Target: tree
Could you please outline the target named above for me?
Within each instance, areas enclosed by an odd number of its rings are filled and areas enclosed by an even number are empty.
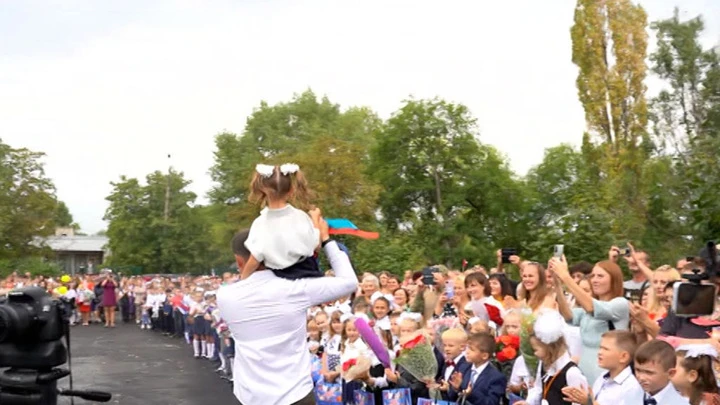
[[[24,149],[15,149],[5,144],[0,141],[0,259],[15,259],[38,253],[38,249],[33,242],[35,238],[49,235],[54,232],[53,225],[56,204],[54,184],[45,176],[43,164],[39,161],[45,154]]]
[[[121,178],[119,182],[111,183],[114,191],[106,198],[110,203],[104,219],[109,221],[107,233],[111,252],[110,266],[141,266],[148,272],[170,273],[197,272],[209,269],[208,264],[212,259],[209,255],[210,234],[208,225],[199,214],[199,207],[193,207],[196,195],[186,189],[189,183],[181,173],[172,171],[168,174],[155,172],[148,175],[144,186],[135,179]],[[167,213],[165,209],[166,190],[169,190],[169,203]]]
[[[645,92],[647,34],[645,30],[647,19],[645,11],[638,5],[633,5],[630,0],[611,0],[600,2],[593,0],[578,0],[575,11],[575,22],[571,30],[573,47],[572,60],[579,68],[577,80],[578,95],[584,109],[588,129],[584,149],[599,148],[600,156],[588,164],[598,165],[602,179],[602,209],[607,211],[611,219],[613,233],[626,239],[636,238],[644,233],[645,200],[639,192],[642,188],[642,162],[647,158],[643,144],[647,139],[647,107]]]
[[[377,132],[370,171],[383,188],[379,204],[384,221],[392,232],[412,229],[418,244],[423,247],[427,262],[459,265],[463,259],[492,255],[492,247],[484,251],[474,244],[486,240],[484,236],[494,221],[502,228],[510,207],[504,208],[500,200],[503,188],[514,186],[513,177],[505,162],[494,149],[481,145],[477,140],[476,121],[465,106],[438,99],[428,100],[408,100],[388,121],[382,130]]]
[[[703,18],[698,17],[685,21],[680,21],[677,8],[672,18],[656,22],[652,26],[657,35],[657,50],[651,55],[652,69],[667,85],[652,102],[652,118],[656,151],[657,155],[667,155],[664,179],[674,179],[670,187],[664,187],[660,195],[671,196],[674,200],[675,213],[680,212],[684,215],[674,215],[675,220],[667,220],[663,227],[667,230],[670,225],[681,236],[694,238],[697,244],[716,237],[720,232],[720,204],[717,199],[717,191],[720,186],[720,161],[717,152],[720,148],[720,78],[720,63],[717,53],[710,49],[704,50],[698,39],[704,28]]]
[[[73,217],[68,208],[66,204],[62,201],[58,201],[55,209],[54,220],[54,225],[57,227],[62,227],[66,228],[69,227],[79,231],[80,225],[74,222]]]
[[[532,222],[527,238],[527,253],[540,260],[544,260],[551,254],[550,247],[556,244],[564,244],[567,260],[599,260],[611,245],[616,242],[610,228],[611,218],[601,205],[594,171],[585,164],[590,158],[567,144],[547,149],[543,161],[527,174],[527,185],[533,197],[529,216]]]
[[[272,105],[262,102],[249,119],[242,135],[223,133],[216,137],[215,161],[210,173],[215,184],[209,194],[213,206],[211,215],[218,224],[213,226],[213,248],[217,251],[228,251],[228,243],[234,232],[250,225],[261,209],[248,201],[249,184],[257,163],[276,164],[293,162],[298,164],[308,180],[317,197],[314,203],[322,208],[326,216],[348,217],[364,228],[373,224],[379,190],[377,185],[366,174],[370,148],[374,141],[373,133],[380,127],[381,121],[370,109],[353,107],[343,111],[326,98],[319,99],[309,90],[295,97],[289,102]]]

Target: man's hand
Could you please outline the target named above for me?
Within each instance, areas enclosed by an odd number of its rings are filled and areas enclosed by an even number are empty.
[[[330,239],[329,228],[329,227],[327,223],[324,218],[319,218],[318,227],[320,234],[321,243],[326,241]]]
[[[609,260],[614,261],[612,262],[617,262],[618,258],[619,258],[620,250],[617,246],[612,246],[609,252],[608,253]]]

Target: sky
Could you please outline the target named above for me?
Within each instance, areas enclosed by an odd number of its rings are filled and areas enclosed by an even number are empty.
[[[45,152],[46,173],[56,184],[58,198],[65,201],[84,232],[93,233],[107,227],[102,219],[112,185],[121,175],[142,178],[154,170],[166,170],[169,164],[187,175],[202,204],[212,184],[208,172],[213,163],[214,135],[224,131],[242,133],[246,119],[261,100],[280,103],[309,88],[343,106],[369,106],[385,119],[399,108],[403,99],[439,97],[468,106],[478,121],[481,141],[495,146],[510,159],[511,167],[521,176],[542,160],[544,149],[562,143],[579,144],[585,124],[575,87],[577,69],[571,62],[571,29],[575,0],[458,1],[394,0],[233,0],[184,1],[0,0],[0,139],[9,145]],[[708,46],[720,43],[720,0],[643,0],[650,21],[671,17],[675,6],[682,3],[681,16],[689,18],[703,13],[707,27],[702,42]],[[649,94],[659,91],[658,83],[649,80]]]

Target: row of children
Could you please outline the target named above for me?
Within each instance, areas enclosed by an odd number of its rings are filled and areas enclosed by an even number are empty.
[[[477,321],[469,328],[452,327],[443,331],[438,340],[434,339],[439,329],[430,321],[425,323],[421,315],[409,313],[388,313],[380,296],[373,304],[369,314],[375,320],[369,322],[388,349],[391,358],[395,358],[405,340],[423,332],[434,345],[437,373],[432,381],[421,381],[401,366],[385,367],[361,336],[356,325],[357,318],[370,319],[362,312],[348,312],[348,303],[336,304],[314,313],[308,323],[309,350],[314,353],[313,376],[319,393],[332,384],[342,388],[342,403],[356,403],[357,391],[372,393],[375,403],[383,404],[382,392],[405,388],[409,389],[408,403],[416,404],[426,399],[440,400],[479,405],[494,405],[510,403],[536,405],[586,404],[607,405],[628,404],[673,405],[680,404],[720,404],[713,366],[717,353],[711,345],[680,346],[677,351],[665,341],[652,340],[637,347],[636,334],[627,331],[615,330],[603,333],[597,363],[608,372],[590,384],[577,366],[577,358],[572,357],[564,334],[565,322],[557,311],[543,311],[528,327],[522,340],[530,345],[531,356],[525,356],[518,347],[518,356],[510,361],[511,368],[503,367],[498,350],[504,336],[524,335],[520,316],[507,315],[497,338],[487,327],[487,322]],[[366,373],[349,375],[347,364],[356,364],[357,358],[371,358],[371,366]]]

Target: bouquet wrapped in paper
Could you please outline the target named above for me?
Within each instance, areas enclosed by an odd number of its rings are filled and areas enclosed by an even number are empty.
[[[426,382],[433,381],[438,371],[438,366],[433,347],[428,339],[424,334],[419,332],[406,338],[401,341],[401,349],[399,355],[394,362],[420,381]]]
[[[362,377],[368,373],[371,367],[371,360],[364,356],[360,356],[357,358],[349,359],[342,364],[342,376],[345,381],[352,381],[358,379]]]

